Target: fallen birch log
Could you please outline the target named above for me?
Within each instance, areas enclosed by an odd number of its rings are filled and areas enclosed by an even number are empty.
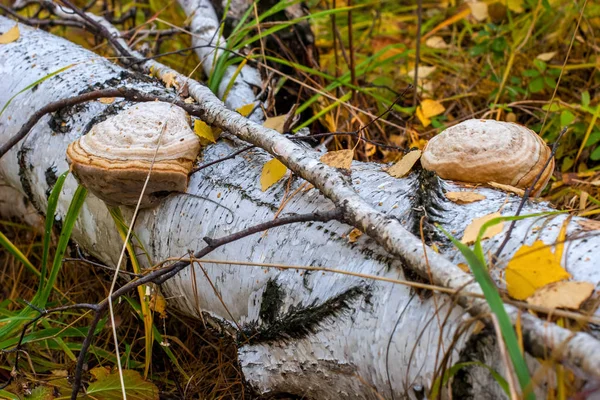
[[[345,236],[353,227],[339,223],[309,223],[271,229],[265,236],[258,234],[219,249],[210,255],[212,262],[203,262],[194,273],[188,268],[163,285],[174,305],[193,315],[205,314],[238,334],[240,363],[248,382],[261,393],[289,393],[316,398],[354,398],[417,396],[429,390],[437,367],[443,359],[451,366],[460,359],[478,358],[502,372],[502,361],[493,343],[486,343],[485,350],[474,355],[469,351],[478,338],[462,328],[469,319],[453,298],[440,294],[421,299],[406,285],[394,284],[405,279],[404,270],[417,270],[423,251],[419,239],[400,239],[387,235],[402,226],[415,234],[423,212],[459,237],[472,218],[502,209],[504,216],[513,214],[520,199],[492,189],[477,189],[487,200],[462,206],[447,201],[442,192],[462,190],[459,186],[419,172],[398,180],[383,172],[381,165],[356,163],[349,178],[328,167],[321,167],[309,148],[279,141],[285,139],[224,111],[219,103],[207,104],[207,122],[226,128],[243,139],[272,141],[267,150],[279,154],[294,171],[314,182],[327,198],[316,189],[298,192],[285,206],[284,214],[311,212],[342,205],[355,216],[349,220],[368,232],[352,244]],[[187,194],[171,195],[156,208],[141,212],[135,229],[154,263],[203,247],[202,237],[218,237],[275,217],[286,188],[285,180],[262,193],[259,182],[262,165],[272,157],[260,149],[249,154],[225,161],[191,175]],[[172,98],[175,92],[163,88],[158,81],[128,72],[60,38],[22,26],[20,40],[1,47],[1,75],[11,77],[0,82],[0,104],[6,104],[11,97],[30,84],[67,65],[73,66],[15,97],[0,118],[1,142],[15,134],[34,112],[46,104],[96,87],[125,86]],[[109,114],[132,104],[118,99],[110,105],[94,101],[43,117],[24,140],[0,159],[0,172],[9,185],[21,192],[41,214],[56,175],[68,169],[64,154],[68,145]],[[546,348],[566,350],[558,358],[582,371],[583,376],[600,377],[599,342],[582,332],[565,344],[570,332],[523,314],[526,346],[538,357]],[[103,202],[89,195],[72,237],[89,253],[108,264],[116,265],[121,241]],[[595,237],[577,238],[579,227],[576,218],[569,223],[567,235],[572,239],[563,261],[575,280],[599,281],[591,256],[598,244]],[[521,220],[502,254],[508,260],[524,240],[532,243],[531,229],[547,244],[554,244],[566,215],[546,220]],[[428,251],[432,273],[451,265],[442,275],[434,275],[434,282],[454,289],[470,282],[470,278],[440,256]],[[203,150],[200,163],[210,162],[239,149],[238,140],[224,140]],[[465,383],[471,396],[493,393],[493,398],[502,396],[489,377]],[[323,267],[350,272],[354,276],[318,271],[256,267],[255,263]],[[73,177],[67,179],[57,214],[63,217],[77,184]],[[443,254],[458,263],[463,260],[440,234],[428,238],[445,245]],[[479,315],[484,309],[479,299],[462,294],[461,305],[473,305],[467,311]],[[527,204],[525,214],[552,210],[546,204]],[[484,241],[486,249],[494,252],[502,238]],[[15,24],[0,16],[1,33]],[[299,188],[303,181],[295,177],[289,193]],[[215,262],[240,261],[242,265],[228,265]],[[465,290],[477,293],[475,284]],[[387,236],[386,249],[379,244]],[[370,217],[382,223],[373,226]],[[351,204],[343,203],[346,193]],[[310,168],[321,168],[322,175]]]

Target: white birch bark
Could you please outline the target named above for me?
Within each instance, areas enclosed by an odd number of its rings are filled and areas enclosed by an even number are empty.
[[[374,280],[327,273],[234,266],[206,263],[202,264],[223,301],[214,292],[200,268],[186,270],[164,285],[174,305],[194,315],[204,312],[238,331],[240,363],[247,381],[262,393],[286,392],[318,398],[376,398],[375,391],[388,398],[392,388],[397,397],[408,395],[416,388],[429,389],[438,357],[447,351],[452,351],[451,363],[468,354],[468,334],[463,335],[451,350],[449,345],[467,315],[446,296],[437,295],[422,299],[412,295],[409,287]],[[323,266],[385,278],[404,279],[403,267],[417,269],[423,253],[419,240],[401,239],[404,227],[415,232],[420,207],[458,236],[473,217],[495,211],[505,202],[506,194],[489,189],[479,189],[489,200],[461,207],[446,201],[440,191],[458,189],[454,184],[414,174],[400,181],[384,173],[379,165],[355,163],[351,176],[342,182],[336,169],[321,167],[307,148],[281,141],[273,134],[214,104],[214,113],[207,112],[207,121],[244,129],[239,136],[249,140],[257,136],[273,145],[264,147],[292,161],[286,162],[305,178],[324,178],[318,188],[351,213],[376,240],[364,234],[355,245],[341,237],[352,228],[337,222],[293,225],[270,230],[266,236],[256,235],[216,250],[209,258],[221,260]],[[224,162],[192,175],[188,192],[212,201],[186,195],[172,195],[155,209],[142,212],[135,229],[155,262],[203,247],[202,237],[218,237],[275,217],[287,184],[282,181],[263,194],[259,184],[260,169],[271,156],[259,151]],[[21,39],[0,48],[0,102],[3,106],[19,90],[63,66],[75,65],[15,98],[0,118],[0,141],[13,136],[33,112],[49,102],[75,95],[85,88],[128,85],[155,93],[171,93],[157,82],[127,72],[88,51],[46,33],[21,26]],[[66,146],[89,129],[97,116],[112,107],[129,105],[118,100],[111,107],[95,101],[41,119],[24,140],[0,160],[0,173],[10,185],[25,195],[41,214],[46,209],[48,192],[56,174],[68,169],[65,159]],[[121,242],[103,203],[90,194],[72,236],[87,251],[106,263],[115,264]],[[595,238],[573,238],[563,261],[576,280],[599,281],[591,256],[598,244]],[[597,341],[587,334],[577,334],[565,349],[575,366],[590,375],[599,370]],[[530,347],[545,342],[556,347],[570,333],[524,315],[523,324]],[[440,256],[428,253],[434,281],[456,288],[469,280]],[[308,212],[330,208],[333,203],[314,189],[296,196],[286,207],[284,213]],[[546,244],[555,242],[563,216],[534,222]],[[518,222],[517,231],[503,255],[508,259],[525,235],[528,242],[535,238],[527,233],[534,221]],[[214,160],[232,151],[236,143],[223,141],[204,150],[201,162]],[[62,219],[76,186],[75,178],[68,177],[57,213]],[[510,196],[502,212],[507,216],[514,212],[518,199]],[[495,365],[500,363],[494,348],[488,346],[485,361]],[[474,396],[490,389],[488,382],[478,382],[471,390]],[[529,204],[525,213],[551,209],[545,204]],[[0,16],[0,33],[15,24]],[[577,235],[576,219],[568,225],[571,236]],[[458,262],[461,258],[451,248],[444,253]],[[397,249],[390,254],[380,246],[382,237],[387,237],[386,250]],[[492,250],[498,240],[489,240],[485,245]],[[452,266],[445,274],[437,272],[441,267]],[[376,229],[367,229],[375,221],[381,221]],[[473,308],[484,310],[477,301],[472,301]],[[377,220],[382,213],[394,219]],[[291,190],[302,183],[297,178]]]

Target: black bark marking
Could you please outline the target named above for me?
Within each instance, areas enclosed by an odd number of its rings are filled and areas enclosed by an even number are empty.
[[[19,150],[17,154],[19,169],[18,175],[19,175],[20,182],[26,197],[36,210],[41,213],[41,210],[38,204],[36,203],[33,192],[33,188],[30,175],[33,170],[33,164],[29,163],[27,159],[28,154],[32,149],[23,145]]]
[[[45,193],[48,199],[50,195],[53,188],[56,183],[58,178],[57,173],[57,168],[55,164],[52,164],[51,166],[46,169],[45,174],[46,184],[47,182],[48,187]]]
[[[279,313],[281,307],[283,303],[283,299],[285,295],[279,284],[277,284],[274,280],[270,279],[267,283],[265,290],[263,293],[259,316],[265,324],[271,324],[275,322]]]
[[[352,302],[362,295],[369,291],[369,287],[359,286],[355,286],[332,298],[319,305],[313,304],[303,307],[290,307],[290,310],[283,315],[274,319],[271,323],[266,323],[260,326],[255,323],[244,326],[238,336],[238,341],[245,344],[253,345],[263,343],[269,343],[279,341],[284,342],[301,339],[317,332],[320,324],[329,319],[334,319],[349,310]]]

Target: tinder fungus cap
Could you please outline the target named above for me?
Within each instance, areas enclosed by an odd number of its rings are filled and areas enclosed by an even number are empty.
[[[67,159],[78,180],[96,196],[111,205],[135,206],[138,200],[147,177],[150,172],[150,178],[141,201],[141,207],[152,207],[170,192],[186,192],[189,174],[200,149],[200,141],[190,127],[190,118],[184,110],[172,104],[161,102],[150,102],[137,104],[95,125],[88,133],[69,145],[67,151]]]
[[[513,123],[491,120],[471,119],[449,128],[430,140],[423,152],[421,159],[422,166],[444,179],[474,183],[483,183],[494,182],[513,186],[524,189],[530,187],[542,169],[544,170],[533,191],[538,195],[551,177],[554,167],[553,158],[545,169],[544,167],[551,155],[551,150],[535,132],[521,125]]]

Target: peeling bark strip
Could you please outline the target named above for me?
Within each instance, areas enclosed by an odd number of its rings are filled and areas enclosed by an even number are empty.
[[[409,287],[341,275],[202,263],[219,296],[213,290],[201,271],[184,270],[164,284],[175,305],[195,316],[201,310],[222,323],[254,328],[256,332],[268,332],[270,338],[252,343],[241,342],[238,356],[247,381],[263,393],[285,392],[316,398],[376,398],[373,388],[385,397],[405,395],[420,386],[429,389],[437,360],[450,351],[449,364],[455,363],[464,349],[468,334],[454,342],[453,337],[463,322],[463,310],[453,307],[453,301],[444,295],[412,300]],[[388,278],[403,279],[402,267],[414,269],[426,277],[430,269],[435,282],[457,289],[471,278],[436,253],[428,252],[429,266],[425,263],[422,244],[405,229],[414,230],[419,215],[412,208],[418,204],[428,213],[437,209],[437,220],[459,236],[471,219],[501,208],[504,215],[513,214],[519,199],[490,189],[478,189],[488,200],[461,206],[447,202],[442,195],[432,196],[437,180],[413,174],[401,180],[390,177],[377,165],[356,163],[350,178],[320,163],[311,151],[224,108],[208,89],[196,84],[190,87],[203,100],[198,109],[207,121],[273,153],[299,175],[313,182],[327,197],[312,189],[295,197],[286,205],[286,213],[307,213],[330,208],[332,200],[354,224],[368,232],[352,245],[343,236],[352,228],[337,222],[305,224],[271,229],[265,237],[256,234],[213,252],[210,258],[265,263],[319,265]],[[257,148],[250,157],[235,157],[192,174],[187,195],[172,195],[154,209],[140,213],[136,233],[150,253],[153,262],[186,255],[189,249],[201,249],[203,237],[217,238],[274,217],[286,187],[283,181],[263,193],[258,185],[260,169],[270,156]],[[21,39],[0,47],[0,75],[10,78],[0,80],[0,104],[31,83],[69,64],[76,65],[40,84],[35,91],[18,95],[0,118],[0,137],[3,142],[15,134],[33,113],[51,102],[73,96],[88,88],[121,80],[124,70],[75,45],[48,34],[21,26]],[[47,206],[48,168],[66,171],[65,151],[68,144],[84,133],[91,122],[109,108],[100,102],[92,102],[66,115],[67,133],[52,135],[48,115],[40,119],[25,140],[0,159],[0,174],[43,212]],[[600,346],[589,334],[577,333],[567,345],[563,343],[572,333],[524,314],[522,324],[527,347],[539,356],[548,349],[563,349],[562,360],[593,376],[600,376]],[[72,237],[87,251],[107,263],[116,263],[121,242],[103,202],[89,195]],[[571,239],[563,263],[576,280],[599,281],[600,275],[589,256],[598,246],[598,239],[579,237],[576,217],[569,225],[568,234]],[[520,221],[503,254],[509,259],[521,242],[539,238],[554,244],[565,215],[548,220]],[[202,164],[238,150],[238,143],[223,141],[204,149]],[[138,80],[123,85],[160,96],[172,96],[175,92],[162,88],[158,82]],[[62,219],[77,185],[71,176],[65,185],[57,213]],[[483,302],[461,295],[458,300],[474,315],[488,311]],[[550,210],[545,204],[528,204],[524,214]],[[502,362],[493,348],[483,361],[493,366]],[[465,260],[448,247],[444,254],[456,262]],[[290,337],[290,326],[305,327],[300,337]],[[485,241],[486,251],[496,249],[501,238]],[[15,24],[0,16],[0,32]],[[458,191],[458,186],[442,181],[441,190]],[[26,155],[19,164],[19,153],[27,148]],[[472,393],[481,393],[482,386],[473,386]],[[264,298],[277,300],[263,307]],[[466,290],[478,292],[476,285],[469,285]],[[303,183],[296,179],[291,189]],[[507,307],[515,318],[514,307]]]

